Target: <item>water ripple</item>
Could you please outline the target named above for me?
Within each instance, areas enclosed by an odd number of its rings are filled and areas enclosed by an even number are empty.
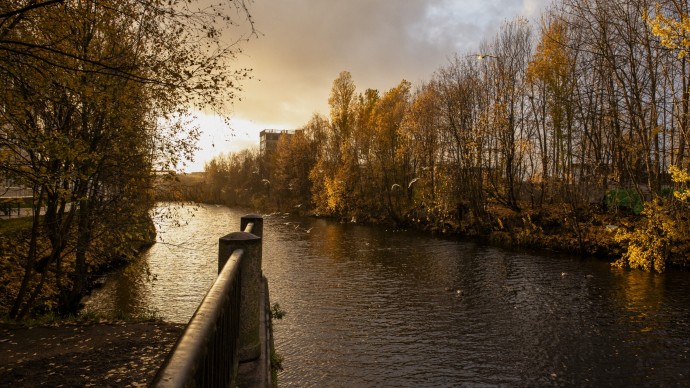
[[[404,387],[439,387],[473,385],[566,385],[605,386],[690,384],[690,292],[690,274],[671,271],[663,275],[611,270],[606,263],[563,257],[549,257],[510,252],[476,244],[443,240],[410,232],[394,233],[359,225],[345,225],[322,220],[272,216],[265,218],[263,270],[269,280],[272,302],[278,302],[288,315],[274,324],[277,351],[284,357],[284,369],[279,376],[280,386],[317,387],[387,386]],[[156,278],[152,284],[130,275],[110,284],[91,303],[125,308],[157,310],[168,320],[186,323],[215,276],[218,232],[237,230],[242,210],[200,206],[184,228],[161,230],[168,245],[155,245],[143,258]]]

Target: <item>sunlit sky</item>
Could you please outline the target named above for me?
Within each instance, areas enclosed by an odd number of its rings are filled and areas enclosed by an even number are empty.
[[[226,126],[220,118],[198,113],[198,121],[203,133],[195,159],[183,169],[188,172],[203,171],[204,163],[217,154],[237,151],[259,145],[259,131],[266,128],[295,129],[305,125],[314,113],[328,114],[328,96],[334,79],[344,70],[350,71],[359,93],[370,87],[383,93],[405,79],[416,85],[431,78],[435,70],[447,64],[456,52],[462,54],[476,52],[481,42],[493,38],[505,21],[521,16],[538,26],[540,16],[551,0],[254,0],[248,4],[259,36],[243,44],[243,52],[237,60],[236,66],[252,68],[253,79],[244,81],[240,101],[235,102],[232,111],[231,127]]]

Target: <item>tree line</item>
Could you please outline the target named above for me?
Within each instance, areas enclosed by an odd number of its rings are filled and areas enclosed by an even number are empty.
[[[436,231],[453,231],[479,235],[502,230],[511,217],[518,220],[522,231],[544,231],[555,209],[561,225],[583,245],[583,231],[592,224],[592,213],[624,216],[648,210],[653,202],[661,204],[663,215],[673,222],[676,237],[688,230],[687,207],[681,195],[688,180],[672,176],[669,169],[688,170],[688,130],[690,115],[688,45],[688,3],[683,1],[563,0],[545,12],[537,29],[522,18],[506,22],[495,36],[482,42],[475,52],[459,53],[417,87],[404,80],[384,93],[371,89],[358,92],[350,73],[344,71],[334,80],[329,97],[330,115],[315,115],[295,135],[282,137],[275,152],[260,155],[256,150],[218,157],[206,164],[206,191],[196,196],[218,202],[305,211],[349,221],[394,222],[400,225],[417,223]],[[620,264],[663,271],[666,258],[686,259],[689,245],[666,239],[663,249],[647,244],[637,259],[629,255]],[[615,239],[635,248],[629,230],[650,230],[639,222],[632,228],[621,227]],[[660,252],[664,259],[655,266],[652,251]]]
[[[185,125],[193,109],[225,110],[249,70],[230,68],[242,36],[226,42],[232,24],[250,16],[242,0],[213,3],[176,0],[6,0],[0,3],[0,170],[3,179],[30,189],[33,195],[26,201],[33,211],[30,229],[1,240],[3,306],[7,305],[9,318],[20,318],[40,309],[75,312],[92,276],[99,270],[130,256],[144,244],[154,242],[155,231],[149,212],[154,203],[153,186],[156,171],[168,171],[193,152],[199,129]]]

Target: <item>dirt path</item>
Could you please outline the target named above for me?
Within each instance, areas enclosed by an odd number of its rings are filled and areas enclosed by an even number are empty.
[[[161,323],[116,323],[114,324],[70,325],[56,327],[39,327],[31,328],[0,325],[0,387],[33,387],[37,386],[64,387],[105,387],[148,386],[165,357],[183,331],[184,325]]]

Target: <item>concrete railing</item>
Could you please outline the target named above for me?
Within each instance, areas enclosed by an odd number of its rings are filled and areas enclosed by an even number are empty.
[[[241,230],[220,238],[218,257],[218,277],[196,311],[182,335],[154,379],[153,387],[235,387],[239,363],[251,361],[260,357],[262,348],[260,330],[262,283],[261,267],[262,251],[263,219],[256,215],[248,215],[241,218]]]

